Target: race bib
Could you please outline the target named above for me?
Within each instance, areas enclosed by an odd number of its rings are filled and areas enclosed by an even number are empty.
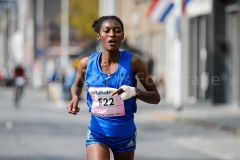
[[[92,102],[91,113],[95,115],[96,116],[108,116],[106,117],[115,116],[124,116],[125,114],[124,102],[123,101],[120,97],[119,95],[110,96],[111,93],[117,90],[118,89],[107,87],[90,87],[88,91],[91,96]]]

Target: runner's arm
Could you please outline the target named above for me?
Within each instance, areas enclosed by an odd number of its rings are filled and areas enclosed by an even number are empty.
[[[137,98],[147,103],[156,104],[157,104],[160,102],[161,98],[159,93],[153,80],[147,71],[147,70],[142,60],[138,57],[133,55],[131,62],[131,66],[134,77],[136,74],[141,83],[145,89],[145,91],[141,90],[140,91],[140,96]]]
[[[73,84],[71,88],[71,93],[73,98],[79,97],[82,91],[82,88],[84,84],[85,73],[87,68],[87,65],[89,57],[84,57],[86,58],[81,59],[78,65],[78,71],[77,71],[75,79]]]
[[[78,103],[79,97],[82,91],[82,88],[84,84],[84,80],[87,67],[87,65],[89,57],[84,57],[86,58],[81,59],[78,66],[78,71],[77,71],[75,79],[73,84],[71,88],[72,99],[67,107],[69,113],[72,114],[76,115],[79,112],[80,108],[78,107]]]

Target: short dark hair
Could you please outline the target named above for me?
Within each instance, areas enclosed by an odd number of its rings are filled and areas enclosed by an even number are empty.
[[[100,31],[101,26],[104,21],[107,20],[112,19],[118,22],[120,25],[123,31],[124,31],[124,27],[122,21],[116,16],[110,15],[112,16],[104,16],[100,17],[96,20],[93,22],[92,27],[96,33],[99,33]]]

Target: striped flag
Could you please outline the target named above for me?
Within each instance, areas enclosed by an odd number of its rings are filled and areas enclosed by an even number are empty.
[[[188,2],[192,0],[182,0],[182,13],[185,14],[186,14],[186,10],[187,4],[190,3]]]
[[[147,17],[153,21],[160,22],[164,22],[164,21],[168,14],[170,12],[174,5],[174,0],[152,0],[152,1],[149,8],[147,12]]]

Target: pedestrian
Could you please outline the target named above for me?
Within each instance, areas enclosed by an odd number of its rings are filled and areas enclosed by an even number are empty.
[[[25,71],[21,64],[17,65],[17,66],[14,71],[14,83],[15,81],[14,90],[14,97],[15,105],[18,105],[18,103],[20,99],[22,96],[24,87],[26,80]]]
[[[109,149],[111,149],[115,160],[133,160],[136,147],[136,127],[134,121],[134,113],[136,112],[137,108],[136,100],[138,99],[147,103],[156,104],[160,103],[160,96],[153,80],[148,73],[142,60],[136,56],[126,51],[120,51],[119,49],[121,42],[124,38],[124,27],[122,22],[117,16],[102,16],[93,22],[92,26],[96,34],[97,39],[101,42],[102,47],[102,51],[98,53],[94,53],[90,56],[84,58],[80,61],[74,83],[71,88],[72,99],[67,108],[69,113],[75,115],[81,110],[78,106],[78,100],[85,80],[86,88],[87,105],[91,114],[91,119],[88,128],[88,132],[86,140],[86,152],[88,160],[110,160],[110,154]],[[137,81],[135,77],[136,75],[145,89],[144,91],[136,88]]]

